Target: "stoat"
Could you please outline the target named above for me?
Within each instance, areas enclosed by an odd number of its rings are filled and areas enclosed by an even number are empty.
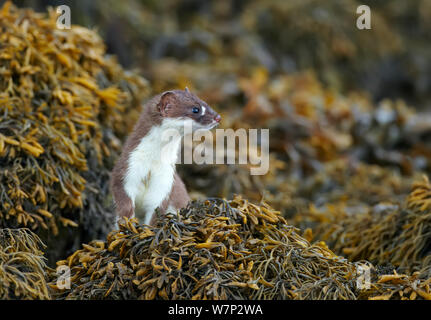
[[[112,172],[111,179],[111,187],[117,214],[117,220],[122,217],[139,217],[146,224],[154,224],[155,220],[153,216],[154,210],[159,207],[161,215],[171,210],[173,212],[186,206],[190,199],[185,186],[183,182],[176,172],[175,167],[185,125],[191,125],[193,130],[198,129],[210,130],[220,122],[221,118],[208,104],[200,99],[186,88],[185,90],[175,90],[167,91],[154,97],[147,102],[141,115],[132,132],[126,141],[121,154]],[[181,134],[167,142],[162,137],[171,129],[176,130]]]

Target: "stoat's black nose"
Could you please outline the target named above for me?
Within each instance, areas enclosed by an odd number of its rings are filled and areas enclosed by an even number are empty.
[[[219,114],[213,119],[217,122],[220,122],[221,120],[221,116]]]

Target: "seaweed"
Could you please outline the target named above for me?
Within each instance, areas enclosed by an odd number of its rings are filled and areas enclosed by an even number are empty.
[[[70,290],[59,289],[53,281],[50,285],[55,299],[258,299],[320,299],[324,300],[343,299],[430,299],[430,288],[431,274],[426,269],[409,275],[399,274],[392,268],[376,267],[364,260],[354,262],[333,253],[323,241],[310,242],[304,237],[300,236],[297,228],[288,225],[282,215],[263,202],[256,205],[238,196],[229,201],[216,198],[192,202],[177,215],[171,214],[158,220],[155,226],[139,225],[135,219],[122,221],[118,230],[111,232],[105,241],[92,241],[66,259],[58,262],[58,266],[67,266],[71,268],[72,285]],[[358,281],[364,267],[370,269],[370,279],[362,286]]]
[[[399,274],[395,271],[391,274],[381,275],[376,282],[370,285],[370,289],[362,291],[359,297],[360,299],[379,300],[413,300],[420,299],[431,300],[430,287],[431,277],[426,278],[425,275],[418,272],[413,273],[411,276],[403,274]]]
[[[424,178],[413,183],[412,190],[403,203],[392,202],[383,202],[369,208],[361,214],[348,215],[343,213],[336,215],[330,212],[326,214],[321,212],[320,215],[328,218],[327,223],[316,224],[314,236],[315,240],[321,239],[327,241],[329,246],[337,253],[346,256],[350,261],[367,260],[378,265],[389,264],[397,268],[399,272],[413,273],[418,271],[427,274],[426,268],[430,266],[431,252],[429,244],[431,240],[429,201],[431,193],[431,186],[426,175]],[[342,213],[345,208],[338,208]],[[319,217],[319,213],[313,216]]]
[[[139,225],[135,219],[127,220],[120,224],[119,230],[110,233],[105,242],[93,241],[64,260],[56,264],[71,267],[72,286],[70,290],[59,290],[53,282],[54,296],[65,299],[355,299],[355,287],[354,280],[355,266],[332,253],[325,245],[320,243],[312,245],[298,234],[296,228],[287,225],[281,214],[264,203],[256,205],[238,196],[234,200],[210,199],[203,201],[194,201],[176,215],[170,215],[159,220],[156,226]]]
[[[48,9],[48,15],[17,8],[8,1],[0,10],[0,229],[0,234],[16,234],[19,239],[18,259],[0,260],[3,266],[16,262],[12,273],[4,273],[12,281],[0,283],[0,293],[8,298],[113,299],[430,299],[430,210],[431,187],[427,177],[417,180],[421,175],[431,173],[431,117],[400,100],[375,101],[366,93],[340,91],[339,84],[364,67],[377,64],[403,52],[404,35],[387,28],[388,20],[404,15],[396,12],[399,0],[392,6],[380,3],[375,13],[377,27],[370,33],[358,33],[350,20],[356,1],[349,1],[341,7],[329,2],[323,9],[315,11],[315,1],[270,2],[255,0],[239,9],[229,1],[224,2],[232,11],[216,4],[204,22],[190,9],[190,19],[179,19],[172,8],[185,9],[173,0],[165,8],[153,3],[153,11],[144,10],[146,19],[135,19],[144,5],[137,5],[131,11],[116,2],[116,18],[101,12],[102,32],[107,33],[121,19],[135,22],[122,24],[126,30],[140,31],[123,34],[124,38],[136,40],[122,59],[144,67],[149,83],[134,72],[126,72],[106,51],[105,44],[96,32],[77,25],[68,31],[56,29],[54,9]],[[156,226],[141,225],[137,220],[126,220],[113,232],[113,209],[108,187],[109,173],[120,151],[122,142],[138,116],[142,99],[152,94],[187,85],[223,114],[222,128],[270,128],[270,171],[264,176],[251,176],[248,165],[222,165],[180,166],[179,170],[194,201],[176,215],[161,216]],[[60,259],[56,265],[71,267],[71,289],[60,289],[42,258],[42,250],[51,264]],[[325,12],[338,12],[344,18],[334,25],[325,17]],[[280,21],[286,21],[284,30],[293,30],[295,37],[279,37]],[[0,241],[1,259],[9,259],[10,244]],[[371,270],[366,285],[357,285],[363,269]],[[292,72],[292,58],[300,68],[312,65],[313,71]],[[36,250],[37,237],[23,227],[31,228],[47,246]],[[38,281],[38,289],[28,291],[29,281]],[[308,51],[308,41],[321,50]],[[161,33],[158,23],[171,26]],[[113,37],[108,34],[105,41],[112,47]],[[368,52],[367,42],[379,43]],[[415,1],[406,14],[423,2]],[[234,21],[231,28],[222,28],[223,24]],[[344,19],[349,21],[349,28],[342,27]],[[106,2],[93,1],[95,8]],[[24,272],[30,272],[25,280],[20,279]],[[49,273],[49,293],[45,285]],[[413,65],[409,53],[407,66]],[[323,85],[322,78],[334,87]],[[415,55],[424,48],[414,48]],[[189,23],[197,28],[188,31]],[[418,74],[426,73],[426,66]]]
[[[0,229],[0,300],[11,299],[50,299],[49,290],[47,284],[52,274],[53,270],[47,267],[43,253],[45,246],[36,234],[25,228],[19,229]]]
[[[7,1],[1,9],[0,30],[0,201],[0,227],[28,227],[35,231],[47,242],[52,262],[60,258],[57,253],[72,252],[79,236],[84,241],[103,236],[112,228],[114,215],[112,205],[107,197],[110,170],[120,150],[120,139],[127,134],[128,123],[122,116],[139,112],[139,104],[146,91],[146,81],[136,74],[125,72],[113,58],[107,57],[104,42],[95,32],[77,25],[67,31],[56,29],[56,16],[52,9],[48,15],[36,13],[31,10],[18,9]]]

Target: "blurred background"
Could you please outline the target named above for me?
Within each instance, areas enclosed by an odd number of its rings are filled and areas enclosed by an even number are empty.
[[[71,253],[83,242],[104,237],[112,226],[98,221],[105,215],[112,224],[114,211],[109,190],[109,175],[121,149],[122,143],[141,111],[139,102],[167,89],[188,87],[222,114],[221,128],[270,128],[270,162],[268,175],[251,177],[248,165],[181,165],[178,169],[193,199],[222,196],[230,200],[236,193],[253,202],[266,201],[302,230],[312,227],[316,239],[328,240],[324,233],[340,229],[340,220],[355,229],[355,224],[347,220],[352,216],[374,218],[382,212],[393,210],[397,217],[404,217],[401,205],[411,189],[412,182],[431,172],[431,0],[358,1],[276,0],[225,0],[209,1],[187,0],[95,0],[91,1],[17,0],[14,4],[24,10],[3,9],[4,20],[0,14],[0,35],[4,34],[14,52],[5,56],[1,71],[10,78],[2,84],[4,89],[14,85],[15,90],[3,90],[7,101],[24,101],[25,105],[45,103],[54,109],[45,109],[47,117],[56,112],[70,116],[64,105],[81,106],[84,92],[93,98],[88,118],[100,124],[100,132],[78,123],[82,137],[75,144],[85,155],[89,170],[73,167],[63,159],[50,158],[52,145],[41,134],[39,142],[47,149],[39,161],[45,165],[64,165],[71,173],[81,173],[85,183],[76,183],[82,192],[83,206],[73,205],[70,210],[57,205],[62,196],[68,201],[76,200],[71,196],[56,195],[57,187],[47,186],[51,212],[83,224],[82,239],[72,235],[66,249],[57,249],[48,243],[54,255],[52,261]],[[59,81],[49,82],[46,67],[37,65],[37,76],[8,72],[14,69],[10,56],[26,64],[26,58],[15,45],[17,34],[27,37],[27,18],[30,22],[32,45],[54,62]],[[55,6],[68,5],[71,9],[71,23],[95,30],[104,41],[78,26],[69,33],[55,29]],[[357,29],[357,7],[364,4],[371,8],[371,30]],[[6,123],[0,133],[20,139],[23,116],[17,111],[14,133]],[[60,82],[64,93],[73,93],[72,101],[59,101],[51,95]],[[78,84],[70,89],[79,69],[86,81],[87,89]],[[103,139],[107,156],[96,160],[95,154]],[[20,164],[13,159],[18,155],[23,161],[32,156],[13,152],[7,165]],[[55,121],[63,135],[69,137],[70,129]],[[29,9],[45,13],[50,5],[50,14],[36,16]],[[26,175],[33,178],[32,166],[27,163]],[[120,103],[119,92],[128,96],[127,102]],[[104,89],[104,100],[95,88]],[[354,258],[369,256],[351,252]],[[14,147],[10,145],[6,153],[10,155]],[[58,50],[66,55],[51,55]],[[9,49],[0,43],[0,51]],[[106,59],[105,51],[115,59]],[[28,90],[22,83],[32,83]],[[341,245],[336,253],[344,253]],[[71,65],[64,69],[65,60]]]
[[[262,67],[271,76],[311,69],[324,84],[339,91],[366,90],[375,102],[385,98],[401,98],[419,108],[431,108],[431,2],[427,0],[372,0],[357,1],[275,0],[220,0],[214,1],[180,0],[96,0],[92,1],[82,0],[18,0],[13,2],[20,7],[30,7],[38,11],[45,11],[46,7],[65,4],[71,7],[72,23],[97,29],[104,39],[109,53],[115,54],[125,68],[139,68],[144,76],[154,84],[156,91],[166,86],[180,86],[186,83],[208,93],[213,102],[226,103],[235,98],[238,103],[245,103],[237,84],[237,78],[257,67]],[[356,26],[357,8],[361,3],[371,7],[371,30],[358,30]]]

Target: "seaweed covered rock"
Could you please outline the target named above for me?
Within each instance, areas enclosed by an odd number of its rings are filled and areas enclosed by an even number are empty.
[[[298,234],[294,227],[288,226],[280,214],[264,203],[256,205],[237,197],[231,201],[212,199],[203,202],[193,202],[176,215],[166,217],[155,226],[138,225],[135,221],[129,220],[120,225],[119,230],[110,233],[106,242],[93,241],[64,260],[56,264],[71,267],[72,286],[70,290],[55,290],[54,296],[63,299],[259,299],[356,299],[355,276],[356,266],[335,255],[322,242],[312,245]]]
[[[45,246],[37,236],[28,229],[24,228],[20,229],[6,229],[0,229],[0,300],[11,299],[50,299],[47,283],[52,271],[46,265],[42,250]]]
[[[95,32],[79,26],[73,26],[68,30],[61,30],[56,27],[56,16],[52,10],[48,16],[24,9],[18,9],[7,1],[1,9],[0,33],[0,227],[28,227],[36,231],[48,245],[50,260],[54,261],[75,249],[79,243],[106,235],[113,223],[113,209],[108,196],[109,172],[120,149],[120,138],[126,134],[129,127],[127,114],[139,112],[139,103],[146,90],[146,81],[136,75],[125,72],[114,59],[106,56],[105,47],[102,40]]]
[[[431,276],[426,277],[425,273],[417,272],[413,273],[411,276],[404,274],[399,274],[395,271],[391,274],[386,274],[382,275],[372,284],[371,284],[369,289],[362,290],[359,296],[359,299],[379,300],[414,300],[418,299],[431,300],[431,292],[430,290]]]
[[[426,175],[422,180],[418,180],[414,182],[410,193],[403,202],[393,201],[383,201],[374,205],[364,207],[361,213],[358,208],[349,214],[344,206],[328,205],[324,208],[314,208],[310,211],[304,212],[303,217],[296,215],[296,221],[313,221],[318,223],[314,224],[314,240],[325,240],[331,248],[338,254],[345,256],[351,261],[366,260],[378,265],[390,265],[396,268],[400,272],[411,274],[416,271],[431,278],[431,228],[431,185]]]

